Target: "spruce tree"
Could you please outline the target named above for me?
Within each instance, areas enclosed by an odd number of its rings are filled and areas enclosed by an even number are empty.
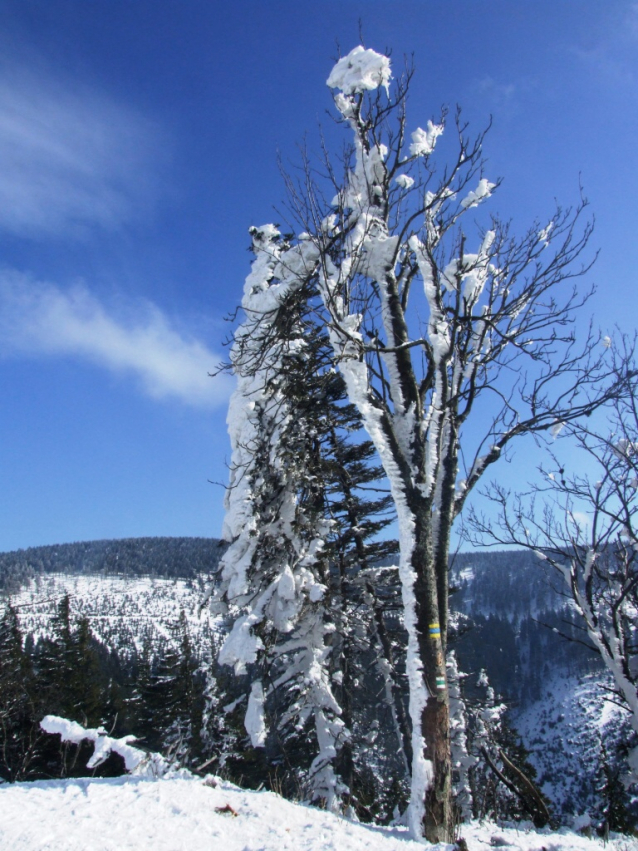
[[[69,694],[73,715],[79,716],[85,726],[98,727],[106,720],[103,715],[107,684],[104,680],[96,643],[87,618],[83,617],[78,621],[72,636],[71,651],[67,657],[69,684]]]
[[[247,279],[243,306],[247,317],[235,336],[230,360],[240,382],[231,406],[230,425],[233,454],[232,480],[227,499],[226,537],[233,542],[222,561],[220,597],[230,608],[233,627],[219,654],[220,662],[233,665],[237,674],[249,673],[250,692],[244,721],[253,747],[275,747],[285,767],[289,783],[330,807],[337,807],[344,787],[335,770],[337,755],[348,736],[334,692],[335,656],[332,652],[335,629],[328,541],[334,523],[328,515],[321,442],[325,434],[333,382],[321,363],[322,342],[305,333],[304,297],[293,290],[268,288],[268,280],[277,261],[270,250],[274,243],[286,243],[275,230],[253,231],[255,258],[252,275]]]
[[[226,536],[234,541],[222,562],[221,598],[229,605],[233,626],[219,659],[235,666],[238,673],[249,672],[248,728],[253,745],[267,747],[271,760],[282,765],[284,789],[299,795],[299,788],[335,807],[341,794],[351,803],[356,781],[353,758],[355,721],[369,735],[361,706],[362,681],[372,694],[394,676],[393,645],[381,610],[388,602],[379,598],[377,562],[397,550],[396,542],[378,538],[393,517],[389,497],[380,485],[381,468],[369,462],[374,452],[371,442],[361,439],[361,417],[347,401],[344,380],[327,363],[328,337],[312,327],[307,292],[268,287],[268,275],[285,240],[275,231],[252,231],[256,257],[244,296],[245,321],[236,333],[230,362],[241,383],[231,405],[230,426],[234,449]],[[394,716],[400,716],[405,726],[389,749],[395,754],[409,738],[405,709],[395,681],[386,689]],[[377,656],[382,660],[374,687],[368,674],[358,676]],[[353,615],[358,623],[356,634],[352,626]],[[361,739],[360,752],[370,745]],[[265,297],[270,312],[261,309]],[[307,722],[314,718],[315,733]]]
[[[198,674],[198,664],[194,654],[185,613],[182,609],[173,633],[178,649],[171,679],[167,683],[167,704],[172,707],[171,720],[163,736],[164,750],[168,752],[180,766],[189,766],[198,760],[201,750],[201,731],[203,710],[202,679]]]
[[[88,727],[97,727],[110,720],[105,715],[108,687],[108,679],[104,674],[96,639],[93,635],[87,618],[81,618],[75,623],[72,618],[70,598],[67,593],[60,601],[51,623],[51,636],[40,641],[36,649],[34,662],[37,678],[37,698],[35,705],[38,721],[47,714],[58,715]],[[45,776],[85,776],[86,764],[91,755],[91,746],[86,742],[76,745],[58,741],[56,737],[46,737],[42,742],[41,769]],[[100,775],[121,774],[121,764],[114,758],[102,764],[99,770]]]
[[[36,758],[39,735],[34,708],[35,684],[30,659],[24,651],[21,631],[16,610],[7,604],[0,622],[0,778],[6,781],[25,780],[35,769],[34,762]]]

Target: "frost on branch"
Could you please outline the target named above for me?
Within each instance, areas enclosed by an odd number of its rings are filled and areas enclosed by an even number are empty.
[[[236,674],[248,674],[251,684],[244,723],[253,747],[266,747],[269,733],[266,723],[268,700],[278,706],[277,740],[281,742],[313,725],[315,742],[308,740],[307,747],[318,753],[302,781],[311,798],[321,799],[328,808],[337,808],[342,790],[334,765],[345,736],[340,708],[333,695],[330,678],[330,647],[328,637],[334,628],[327,608],[328,564],[325,546],[331,523],[324,517],[316,433],[324,406],[312,396],[322,392],[321,380],[312,361],[313,348],[304,335],[304,302],[301,292],[313,273],[318,256],[315,242],[307,238],[290,247],[272,225],[251,229],[255,258],[244,288],[244,321],[235,333],[230,362],[238,384],[230,404],[228,423],[232,449],[231,480],[227,495],[224,534],[230,545],[222,560],[216,603],[226,607],[232,626],[219,652],[219,662],[234,667]]]

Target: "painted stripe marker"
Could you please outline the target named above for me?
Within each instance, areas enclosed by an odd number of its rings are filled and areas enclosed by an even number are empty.
[[[440,637],[440,627],[439,623],[431,623],[429,626],[429,634],[433,637]]]
[[[446,685],[445,678],[443,677],[437,677],[436,680],[436,688],[439,690],[444,690],[446,689]]]

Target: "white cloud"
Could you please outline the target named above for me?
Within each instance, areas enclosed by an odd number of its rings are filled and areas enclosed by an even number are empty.
[[[56,76],[50,69],[34,60],[29,70],[5,56],[0,70],[0,227],[23,236],[78,235],[89,226],[114,228],[130,220],[144,207],[151,188],[152,164],[165,142],[158,129],[141,115],[83,84]]]
[[[226,404],[233,381],[225,375],[210,379],[209,374],[219,363],[220,357],[199,341],[179,332],[156,306],[148,302],[137,305],[134,317],[130,308],[126,312],[110,310],[83,286],[77,286],[67,291],[50,284],[38,283],[16,271],[0,272],[0,354],[6,356],[22,356],[71,355],[89,361],[112,372],[135,377],[143,392],[155,399],[175,399],[187,404],[200,407],[213,407]]]

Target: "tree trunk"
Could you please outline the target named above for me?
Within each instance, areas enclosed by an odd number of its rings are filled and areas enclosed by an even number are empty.
[[[452,841],[454,828],[451,777],[451,751],[448,691],[445,660],[441,630],[437,588],[438,584],[432,547],[429,520],[430,506],[422,506],[416,517],[416,537],[412,563],[416,574],[415,590],[417,610],[419,650],[428,698],[421,717],[422,733],[425,746],[425,758],[432,763],[433,780],[425,795],[424,834],[427,840],[433,843]]]
[[[433,843],[453,841],[454,823],[452,805],[451,766],[449,726],[449,708],[446,691],[444,699],[439,696],[429,698],[422,716],[422,725],[427,757],[433,762],[434,772],[434,780],[426,794],[425,802],[424,833],[427,840]]]

